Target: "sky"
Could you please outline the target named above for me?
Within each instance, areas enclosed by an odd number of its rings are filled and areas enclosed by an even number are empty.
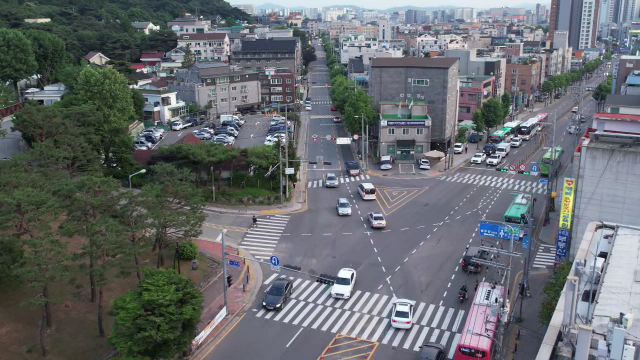
[[[258,6],[267,3],[271,3],[287,7],[297,7],[301,6],[306,7],[322,7],[336,5],[354,5],[370,9],[384,9],[392,7],[401,6],[436,7],[446,5],[461,7],[477,7],[480,5],[484,7],[500,7],[504,6],[517,7],[521,4],[533,4],[537,1],[520,1],[496,0],[480,3],[476,0],[444,0],[440,1],[404,0],[401,2],[394,2],[382,0],[315,0],[311,2],[302,0],[277,0],[273,1],[257,0],[230,0],[230,4],[251,4]],[[540,3],[547,5],[547,1],[538,1]]]

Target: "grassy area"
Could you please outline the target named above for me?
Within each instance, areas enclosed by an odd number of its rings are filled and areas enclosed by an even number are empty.
[[[107,339],[98,337],[97,320],[97,303],[91,303],[88,285],[88,275],[79,271],[75,275],[78,285],[69,285],[68,283],[52,284],[50,291],[58,304],[52,306],[53,327],[46,332],[46,343],[49,349],[49,355],[46,359],[55,360],[82,359],[99,359],[112,350],[108,344]],[[0,298],[0,349],[2,349],[1,359],[42,359],[40,350],[38,333],[42,313],[42,309],[20,304],[34,296],[33,290],[24,285],[17,285],[8,289],[4,289]],[[105,287],[104,294],[105,313],[104,322],[106,334],[110,333],[114,318],[109,313],[113,297],[124,293],[138,285],[135,273],[128,277],[118,279]],[[210,266],[213,262],[200,255],[198,270],[191,270],[190,261],[181,261],[181,273],[197,284],[214,275]],[[141,262],[144,266],[155,267],[157,257],[157,253],[149,253],[142,257]],[[172,268],[174,249],[165,249],[163,253],[165,260],[165,268]]]

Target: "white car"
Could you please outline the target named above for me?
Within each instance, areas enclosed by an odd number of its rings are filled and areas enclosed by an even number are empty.
[[[419,169],[424,170],[430,170],[430,161],[427,159],[419,159],[418,162]]]
[[[471,163],[479,164],[483,163],[486,159],[486,154],[482,153],[476,153],[471,159]]]
[[[463,144],[461,143],[455,143],[453,149],[454,154],[461,154],[463,152],[464,148]]]
[[[136,150],[149,150],[149,147],[146,145],[136,144],[134,145],[135,149]]]
[[[415,301],[404,299],[398,299],[394,301],[392,310],[391,319],[391,326],[395,328],[404,329],[408,329],[412,327],[412,320],[415,303]]]
[[[511,147],[520,147],[522,143],[522,139],[518,137],[515,137],[511,139]]]
[[[349,268],[342,268],[338,273],[334,284],[331,288],[331,296],[338,299],[349,299],[351,295],[356,279],[356,270]]]
[[[380,165],[380,169],[383,170],[388,170],[392,169],[393,165],[392,157],[389,155],[385,155],[381,157]]]
[[[502,157],[501,155],[496,153],[497,154],[491,154],[486,160],[486,164],[487,166],[491,165],[495,166],[499,165],[502,161]]]
[[[312,106],[309,104],[305,106],[305,110],[310,111],[312,110]]]
[[[351,205],[348,200],[347,198],[339,198],[336,206],[337,210],[339,216],[350,216],[352,212],[351,209]]]

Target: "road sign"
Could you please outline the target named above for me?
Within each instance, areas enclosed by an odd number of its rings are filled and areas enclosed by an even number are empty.
[[[358,140],[359,136],[358,134],[354,134],[353,137],[354,140]]]
[[[542,183],[548,183],[548,179],[539,179],[539,182]]]
[[[318,135],[314,134],[313,133],[312,138],[316,139],[317,137],[318,139]]]
[[[278,272],[280,271],[280,267],[278,266],[271,265],[271,270],[274,271]]]
[[[285,174],[287,175],[291,175],[295,173],[294,168],[285,168]]]
[[[229,260],[228,263],[230,266],[236,267],[240,267],[240,262],[235,260]]]
[[[510,164],[508,167],[509,171],[516,171],[516,165],[514,164]]]
[[[345,137],[340,137],[336,138],[336,144],[339,145],[351,144],[352,140],[351,138]]]
[[[522,171],[526,171],[526,164],[522,164],[519,166],[519,170]]]
[[[328,134],[328,135],[325,136],[325,139],[328,141],[332,140],[332,136]]]
[[[529,237],[527,236],[523,236],[523,243],[522,245],[523,249],[527,249],[529,245]]]
[[[484,236],[498,238],[502,239],[509,240],[513,237],[517,242],[520,229],[518,226],[513,226],[509,227],[504,225],[492,223],[484,222],[481,221],[479,228],[479,235]],[[512,231],[516,233],[512,236]]]
[[[270,259],[270,263],[274,266],[279,266],[280,262],[277,256],[271,256]]]

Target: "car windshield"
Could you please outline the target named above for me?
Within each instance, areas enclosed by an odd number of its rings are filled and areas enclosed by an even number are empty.
[[[499,158],[499,155],[491,155],[490,158],[495,159]]]
[[[398,318],[409,318],[409,313],[406,311],[396,311],[395,313],[395,317]]]
[[[338,277],[336,280],[336,284],[339,285],[350,285],[351,283],[351,282],[350,278]]]
[[[345,202],[340,202],[338,206],[342,208],[347,208],[349,207],[349,203]]]
[[[327,180],[332,181],[337,180],[337,177],[333,175],[329,175],[328,177],[327,175]]]
[[[374,215],[372,216],[373,220],[380,221],[384,220],[383,216],[379,215]]]
[[[476,154],[475,153],[474,158],[480,158],[483,156],[480,154]]]
[[[277,286],[275,285],[271,287],[267,293],[268,295],[277,296],[282,296],[284,291],[284,290],[283,286],[277,285]]]

